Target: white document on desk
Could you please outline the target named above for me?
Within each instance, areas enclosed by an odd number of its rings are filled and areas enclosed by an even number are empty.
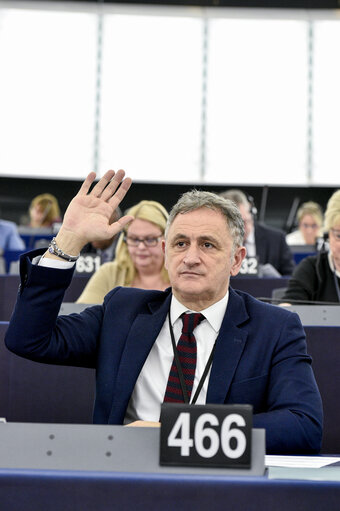
[[[265,464],[268,469],[268,479],[310,480],[327,481],[340,481],[340,457],[312,456],[277,456],[267,455],[265,458]]]
[[[297,468],[318,468],[325,467],[332,464],[340,462],[340,457],[320,456],[294,456],[272,455],[265,455],[265,467],[274,467]]]

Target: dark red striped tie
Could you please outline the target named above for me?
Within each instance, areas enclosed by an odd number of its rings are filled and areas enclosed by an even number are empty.
[[[191,396],[194,380],[196,367],[197,351],[196,340],[193,331],[204,318],[204,316],[200,313],[186,313],[181,316],[183,323],[182,332],[179,340],[177,344],[177,350],[187,390],[189,401]],[[184,399],[175,360],[174,358],[170,371],[167,385],[165,393],[164,402],[184,403]]]

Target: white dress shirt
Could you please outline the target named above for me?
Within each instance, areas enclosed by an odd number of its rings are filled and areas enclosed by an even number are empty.
[[[162,328],[147,358],[138,378],[127,409],[124,424],[137,420],[159,421],[161,405],[163,401],[170,370],[174,356],[167,316]],[[228,303],[229,291],[221,300],[204,310],[200,311],[206,318],[194,330],[197,346],[197,362],[192,394],[194,395],[207,363],[220,329]],[[182,329],[182,321],[180,317],[183,312],[198,312],[189,310],[172,295],[170,310],[171,322],[177,345]],[[198,404],[205,404],[207,391],[210,374],[210,369],[196,402]]]

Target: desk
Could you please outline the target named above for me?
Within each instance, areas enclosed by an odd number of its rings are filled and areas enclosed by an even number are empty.
[[[3,339],[8,323],[3,321],[0,325],[0,415],[13,422],[86,423],[92,423],[92,408],[94,399],[95,377],[94,370],[82,368],[49,365],[32,362],[10,353],[4,345]],[[308,351],[313,359],[313,368],[323,401],[324,413],[324,435],[321,453],[332,454],[340,453],[340,412],[339,403],[340,381],[340,327],[305,327]]]
[[[284,287],[288,286],[289,277],[271,278],[247,277],[231,277],[230,284],[233,289],[243,291],[248,293],[257,298],[262,297],[271,298],[273,289]]]
[[[299,264],[302,259],[308,256],[315,255],[316,255],[317,251],[316,246],[314,245],[290,245],[289,247],[293,255],[294,260],[295,264]]]
[[[234,477],[174,475],[129,473],[79,472],[64,471],[0,470],[0,493],[1,511],[128,511],[190,511],[314,511],[338,511],[340,499],[340,482],[313,481],[270,480],[265,477]]]
[[[292,312],[296,312],[299,316],[301,321],[304,326],[314,326],[319,327],[340,326],[340,304],[335,303],[332,305],[295,305],[295,304],[285,307]]]

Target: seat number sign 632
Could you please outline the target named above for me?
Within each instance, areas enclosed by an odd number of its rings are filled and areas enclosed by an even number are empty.
[[[169,404],[162,404],[161,424],[160,463],[164,465],[207,466],[229,468],[250,468],[251,462],[251,445],[252,409],[251,405],[195,405]]]

